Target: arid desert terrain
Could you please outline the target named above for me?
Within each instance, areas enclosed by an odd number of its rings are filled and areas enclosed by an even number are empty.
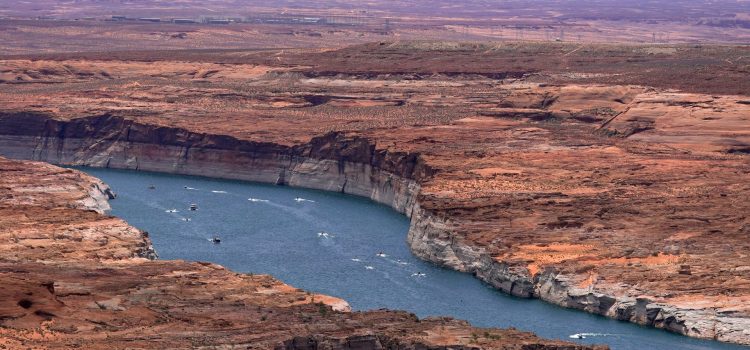
[[[109,187],[92,177],[48,164],[123,168],[256,181],[329,190],[368,197],[411,217],[407,244],[422,259],[473,275],[503,292],[699,338],[750,345],[750,73],[750,54],[747,4],[729,2],[721,11],[708,11],[690,1],[674,2],[672,16],[647,17],[637,12],[581,11],[578,2],[545,1],[550,11],[533,14],[511,1],[494,13],[472,1],[449,17],[427,5],[406,9],[402,2],[352,6],[334,1],[328,8],[288,1],[286,14],[254,3],[235,15],[275,18],[283,15],[367,17],[356,24],[234,23],[219,25],[112,20],[111,16],[197,17],[206,14],[195,8],[109,7],[92,1],[71,9],[52,1],[36,20],[22,7],[0,9],[0,156],[0,284],[0,345],[9,348],[143,348],[158,344],[184,348],[206,346],[293,349],[444,349],[585,349],[590,347],[542,339],[521,330],[479,329],[448,317],[421,320],[405,312],[384,310],[352,313],[344,300],[302,291],[264,275],[243,275],[209,263],[157,260],[147,234],[106,213]],[[559,40],[560,29],[583,25],[591,31]],[[655,27],[671,28],[670,42],[656,42]],[[230,15],[231,2],[212,2],[207,8]],[[610,25],[622,36],[611,40],[604,34]]]

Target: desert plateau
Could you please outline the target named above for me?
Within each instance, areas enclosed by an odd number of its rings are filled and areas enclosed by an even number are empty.
[[[448,315],[421,317],[407,310],[357,310],[338,296],[306,291],[265,273],[239,273],[210,261],[163,260],[151,239],[159,230],[142,230],[109,212],[121,191],[86,173],[87,166],[254,182],[327,191],[365,197],[410,218],[404,242],[415,257],[440,267],[473,275],[492,288],[521,299],[536,299],[569,309],[678,334],[697,349],[750,347],[750,3],[739,1],[572,1],[438,2],[248,1],[88,1],[68,2],[48,0],[15,6],[0,0],[0,348],[7,349],[546,349],[627,349],[605,337],[554,339],[533,335],[525,325],[480,327]]]

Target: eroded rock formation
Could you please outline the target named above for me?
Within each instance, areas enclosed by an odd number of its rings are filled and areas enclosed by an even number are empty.
[[[486,76],[487,71],[454,73],[463,65],[436,67],[434,74],[388,69],[361,58],[373,54],[352,48],[324,55],[355,55],[364,64],[323,75],[313,67],[294,66],[286,55],[282,65],[257,53],[243,57],[248,63],[220,67],[215,79],[186,74],[184,65],[158,75],[131,67],[105,83],[76,78],[63,89],[26,85],[2,93],[6,104],[0,116],[0,153],[13,157],[60,163],[149,170],[250,180],[359,194],[394,207],[412,218],[408,241],[414,253],[427,260],[469,273],[506,292],[697,337],[750,344],[750,283],[748,249],[749,140],[747,95],[712,95],[630,85],[606,85],[605,79],[621,79],[619,73],[582,74],[597,79],[597,84],[555,84],[577,76],[575,72]],[[653,73],[662,87],[671,85],[669,69]],[[105,70],[128,64],[117,61],[92,63]],[[249,74],[251,63],[266,70],[265,74]]]

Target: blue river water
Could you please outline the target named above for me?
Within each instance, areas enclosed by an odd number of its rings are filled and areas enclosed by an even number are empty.
[[[119,196],[111,202],[112,214],[149,233],[160,259],[178,259],[215,262],[239,272],[272,274],[277,278],[296,287],[343,298],[356,310],[385,308],[406,310],[421,316],[452,316],[482,327],[513,327],[534,332],[541,336],[585,343],[607,344],[613,349],[750,349],[746,347],[690,338],[555,306],[541,301],[511,297],[495,290],[469,275],[438,267],[418,259],[411,254],[405,241],[409,223],[407,218],[387,207],[362,198],[334,193],[228,180],[105,169],[79,168],[110,185]],[[570,339],[571,334],[590,333],[586,339]],[[221,239],[220,245],[210,241],[215,235]],[[197,211],[190,210],[190,204],[197,204]]]

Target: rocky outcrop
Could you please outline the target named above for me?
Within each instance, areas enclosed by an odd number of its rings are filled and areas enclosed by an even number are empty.
[[[537,298],[557,305],[664,330],[693,337],[719,340],[744,344],[750,344],[748,340],[750,325],[750,318],[736,316],[731,312],[719,312],[715,310],[698,308],[684,308],[654,301],[647,297],[635,297],[614,292],[608,293],[580,287],[572,276],[561,273],[552,267],[532,276],[526,268],[505,263],[494,258],[484,250],[468,244],[452,231],[454,227],[449,222],[421,209],[417,205],[413,213],[408,238],[408,242],[413,253],[422,259],[463,272],[470,273],[499,290],[518,297],[527,298]]]
[[[747,340],[750,321],[745,317],[734,316],[732,312],[723,313],[713,310],[682,308],[667,304],[656,302],[646,297],[639,298],[595,291],[588,288],[580,288],[572,278],[551,268],[531,277],[527,269],[510,265],[495,259],[484,251],[463,242],[451,233],[451,225],[428,214],[417,210],[413,216],[408,238],[412,252],[422,259],[463,272],[470,273],[483,281],[504,292],[521,298],[537,298],[557,305],[664,330],[693,337],[713,339],[744,344],[748,344]]]
[[[81,205],[86,208],[97,212],[101,214],[108,212],[111,208],[108,201],[115,198],[115,194],[108,185],[98,180],[91,183],[89,190],[89,196],[81,200]]]
[[[663,329],[691,336],[748,344],[750,339],[745,330],[750,329],[750,320],[706,309],[692,309],[654,302],[647,297],[638,297],[617,291],[595,290],[580,284],[574,277],[549,266],[534,274],[526,265],[511,263],[492,255],[483,248],[471,243],[455,232],[455,224],[445,216],[424,208],[420,203],[420,185],[437,173],[417,154],[380,149],[366,138],[341,132],[334,132],[313,138],[307,143],[293,146],[240,140],[231,136],[196,133],[183,129],[143,124],[117,116],[105,115],[61,121],[41,114],[0,114],[0,152],[9,157],[44,161],[59,164],[131,169],[255,181],[341,192],[366,197],[389,206],[412,218],[407,240],[413,252],[425,260],[474,275],[500,290],[519,297],[534,297],[563,306]]]

